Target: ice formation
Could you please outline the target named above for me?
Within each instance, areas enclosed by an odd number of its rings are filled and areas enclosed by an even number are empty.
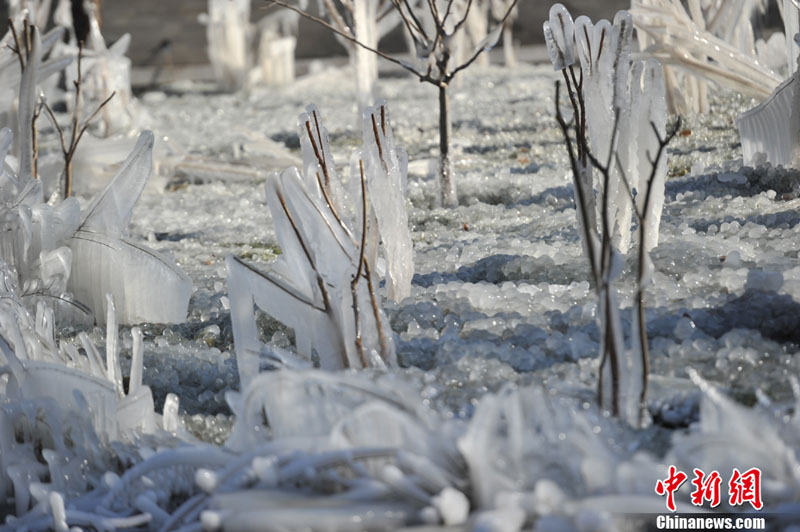
[[[797,166],[799,159],[798,146],[800,146],[800,130],[797,125],[797,114],[800,110],[800,102],[797,87],[796,72],[778,87],[764,102],[740,115],[736,121],[742,146],[742,156],[744,164],[754,166],[768,162],[776,166]]]
[[[84,354],[79,353],[77,344],[55,339],[55,315],[47,304],[39,302],[34,318],[27,311],[19,298],[14,280],[6,266],[2,263],[2,303],[0,307],[0,360],[2,367],[0,382],[0,434],[0,495],[5,499],[13,492],[16,518],[10,517],[0,529],[67,529],[66,523],[90,525],[104,520],[93,514],[98,503],[91,490],[102,488],[103,472],[113,468],[113,461],[134,458],[135,451],[125,457],[124,445],[141,437],[161,430],[162,419],[153,412],[153,399],[149,387],[142,384],[142,343],[134,341],[131,377],[126,390],[122,378],[114,304],[109,298],[105,359],[85,333],[77,335]],[[116,523],[124,527],[125,521],[106,514],[107,526]],[[134,338],[141,338],[141,332],[133,329]],[[130,523],[145,523],[140,517]],[[65,510],[64,498],[70,500]]]
[[[208,12],[206,22],[207,43],[209,60],[213,68],[215,76],[220,83],[229,90],[234,90],[244,88],[248,82],[252,60],[251,55],[249,35],[251,29],[250,20],[250,0],[208,0]]]
[[[136,146],[106,188],[93,199],[83,214],[81,223],[69,241],[73,264],[68,286],[77,299],[88,305],[94,312],[97,319],[102,322],[106,305],[105,294],[111,293],[119,309],[119,322],[127,324],[144,322],[169,323],[184,321],[192,288],[191,281],[172,260],[153,250],[126,238],[125,234],[134,207],[150,175],[152,166],[153,134],[146,130],[140,136]]]
[[[285,85],[295,80],[295,52],[297,41],[296,37],[299,15],[290,11],[281,11],[274,14],[265,16],[256,26],[258,31],[257,66],[255,73],[251,75],[251,81],[265,83],[269,85]]]
[[[292,168],[268,179],[267,200],[281,247],[282,253],[270,272],[264,273],[234,257],[227,258],[228,279],[237,356],[242,383],[247,383],[259,370],[259,360],[262,349],[253,315],[253,303],[296,331],[297,351],[308,360],[316,357],[323,369],[395,365],[394,342],[380,304],[377,256],[380,240],[385,254],[388,297],[399,301],[409,294],[413,267],[413,252],[405,204],[406,194],[407,154],[395,145],[386,105],[382,104],[364,112],[364,148],[353,154],[350,198],[361,198],[359,207],[348,205],[346,190],[337,174],[327,132],[317,108],[312,105],[299,117],[298,127],[303,159],[303,174]],[[287,363],[286,355],[272,353],[272,357]]]
[[[633,425],[640,425],[643,421],[648,374],[648,353],[643,291],[649,277],[649,252],[657,246],[667,168],[663,152],[666,124],[666,108],[661,65],[656,61],[630,63],[632,25],[630,13],[623,11],[616,14],[613,25],[604,20],[595,25],[586,17],[580,17],[574,24],[569,13],[560,3],[551,7],[550,18],[543,26],[553,68],[564,76],[573,110],[577,148],[566,138],[572,169],[577,220],[594,281],[599,305],[597,312],[601,352],[598,393],[601,404]],[[630,350],[625,344],[614,282],[621,272],[621,254],[629,250],[632,232],[631,217],[635,211],[639,225],[639,294],[634,305],[634,325]],[[565,135],[569,135],[568,126],[557,106],[557,119]],[[575,55],[580,61],[580,79],[574,74]]]
[[[797,125],[797,114],[800,107],[800,97],[797,93],[797,62],[800,58],[797,53],[800,12],[800,6],[787,0],[778,3],[785,26],[786,48],[783,52],[787,59],[789,76],[762,103],[740,115],[736,121],[742,146],[742,156],[744,164],[754,166],[768,162],[775,165],[798,167],[800,132]]]
[[[641,202],[645,196],[651,171],[648,153],[653,154],[659,139],[665,136],[666,112],[663,75],[659,73],[660,65],[656,60],[630,62],[630,53],[632,30],[631,15],[624,10],[616,14],[613,25],[604,20],[594,24],[584,15],[573,23],[571,15],[561,4],[555,4],[550,10],[550,18],[544,25],[547,46],[554,69],[561,70],[586,105],[582,121],[588,145],[577,149],[588,148],[599,162],[609,165],[610,177],[606,191],[596,169],[593,176],[591,165],[585,157],[581,159],[580,177],[576,186],[582,187],[581,195],[576,192],[576,203],[583,196],[590,223],[601,236],[603,232],[600,221],[603,217],[602,209],[605,204],[614,246],[621,254],[628,251],[633,230],[631,193]],[[648,252],[658,244],[658,226],[661,215],[666,167],[664,162],[655,170],[651,186],[657,188],[648,218],[649,236],[646,245]],[[573,67],[576,63],[576,55],[580,63],[581,82],[574,76]],[[598,191],[596,200],[594,190]]]
[[[367,188],[369,201],[375,214],[387,266],[386,278],[388,298],[399,302],[410,295],[414,266],[413,250],[406,206],[408,156],[404,149],[396,145],[388,115],[388,107],[384,102],[373,108],[368,108],[364,114],[364,146],[361,152],[364,162],[364,171],[367,177]]]
[[[146,113],[140,108],[132,90],[130,77],[131,61],[126,55],[132,37],[127,33],[118,38],[112,45],[107,47],[101,31],[96,12],[96,7],[93,2],[87,2],[89,21],[89,35],[85,53],[84,66],[86,70],[82,74],[82,102],[78,104],[88,109],[94,108],[113,94],[114,96],[102,109],[98,136],[105,138],[117,134],[127,134],[132,130],[140,129],[142,124],[146,122]],[[77,77],[77,68],[68,68],[67,82],[70,87]]]
[[[699,0],[690,0],[687,5],[677,0],[633,0],[631,10],[638,33],[640,49],[647,54],[665,63],[668,100],[672,109],[680,113],[709,111],[707,80],[759,98],[766,98],[780,82],[782,78],[765,64],[764,57],[759,57],[750,17],[759,4],[755,1],[703,3]],[[791,43],[793,35],[797,32],[797,9],[791,0],[778,0],[785,26],[786,46],[781,48],[772,45],[771,51],[779,55],[779,64],[788,65],[788,71],[793,73],[796,54]]]

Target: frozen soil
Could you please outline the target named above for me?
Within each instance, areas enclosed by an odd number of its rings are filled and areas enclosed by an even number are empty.
[[[587,403],[594,401],[599,334],[595,321],[596,303],[578,235],[566,151],[553,117],[554,77],[551,67],[523,66],[512,72],[499,67],[473,68],[450,91],[460,206],[454,209],[431,208],[436,194],[432,171],[438,147],[436,91],[430,86],[395,73],[380,82],[380,93],[388,100],[396,139],[410,152],[409,206],[416,266],[411,298],[384,306],[396,334],[401,374],[436,408],[456,416],[470,416],[477,398],[507,382],[542,383],[549,391]],[[669,174],[659,245],[652,253],[655,271],[646,299],[653,372],[648,406],[655,424],[638,435],[640,445],[662,453],[667,434],[697,419],[699,393],[687,376],[689,366],[745,404],[764,401],[788,405],[792,399],[789,377],[800,371],[800,291],[800,174],[778,168],[743,169],[734,117],[754,102],[716,91],[712,114],[686,118],[669,152]],[[179,394],[188,428],[208,441],[223,442],[231,423],[224,392],[238,387],[226,290],[224,256],[233,253],[266,270],[280,252],[264,198],[263,178],[233,180],[211,175],[202,179],[175,175],[163,193],[145,194],[134,211],[131,236],[172,255],[193,280],[194,288],[186,324],[145,326],[145,382],[155,390],[158,411],[167,391]],[[214,93],[213,87],[192,83],[175,84],[164,92],[141,95],[157,134],[182,145],[191,155],[273,171],[271,159],[252,138],[268,138],[299,157],[295,118],[312,101],[322,110],[338,164],[346,175],[350,151],[360,144],[360,129],[353,97],[353,78],[348,72],[328,70],[302,79],[290,87],[265,89],[235,95]],[[631,252],[618,284],[626,331],[630,323],[636,264]],[[291,347],[294,333],[266,315],[259,317],[264,341]],[[129,348],[130,332],[122,334]]]

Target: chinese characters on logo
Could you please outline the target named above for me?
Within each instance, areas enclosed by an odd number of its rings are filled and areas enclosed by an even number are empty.
[[[755,467],[743,472],[734,467],[728,485],[728,502],[732,507],[748,503],[756,510],[761,510],[763,506],[761,498],[761,470]],[[710,503],[710,507],[714,508],[720,504],[722,497],[721,493],[722,479],[718,471],[713,471],[707,475],[703,470],[697,468],[693,469],[694,477],[690,484],[695,487],[690,496],[691,503],[696,506],[702,506],[706,501]],[[666,507],[672,512],[676,511],[674,494],[688,478],[687,474],[679,470],[674,466],[669,466],[667,479],[658,480],[655,487],[656,494],[666,497]]]

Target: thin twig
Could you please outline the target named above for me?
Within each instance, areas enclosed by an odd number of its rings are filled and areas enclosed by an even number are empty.
[[[426,76],[408,64],[387,54],[365,44],[345,32],[338,29],[326,21],[318,17],[312,15],[296,7],[281,0],[268,0],[269,4],[274,4],[291,10],[299,14],[299,15],[325,27],[331,31],[364,49],[368,50],[416,75],[421,79]]]
[[[24,69],[24,64],[25,62],[23,57],[21,44],[12,18],[9,18],[8,20],[10,28],[15,44],[15,48],[11,48],[17,56],[20,64],[21,69]]]
[[[468,60],[452,70],[452,72],[444,79],[445,83],[449,83],[457,73],[469,67],[478,57],[484,50],[484,48],[478,48]],[[519,0],[513,0],[501,20],[496,23],[503,26]]]
[[[366,188],[366,181],[364,171],[363,160],[359,160],[362,197],[362,226],[361,241],[359,251],[359,260],[355,276],[351,279],[351,291],[353,302],[353,307],[355,320],[356,340],[356,346],[358,350],[363,367],[367,366],[363,345],[362,335],[359,312],[359,305],[357,297],[357,285],[363,268],[366,263],[365,258],[366,239],[367,229],[367,211]]]

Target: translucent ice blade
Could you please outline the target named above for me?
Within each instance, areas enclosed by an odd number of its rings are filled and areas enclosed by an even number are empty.
[[[786,166],[791,164],[797,146],[798,136],[796,123],[798,82],[796,76],[792,76],[775,89],[768,99],[757,106],[741,114],[736,121],[742,146],[743,161],[745,165],[752,165],[754,156],[758,153],[766,154],[768,162],[775,166],[781,165]]]
[[[337,283],[354,264],[356,252],[353,241],[323,203],[312,198],[293,173],[284,173],[281,177],[283,196],[284,201],[299,231],[301,240],[305,243],[306,250],[311,253],[313,263],[321,275],[331,283]]]
[[[640,133],[638,155],[641,190],[650,194],[650,203],[648,207],[648,215],[645,225],[645,249],[649,252],[658,244],[660,222],[663,209],[665,194],[665,182],[668,169],[666,153],[662,154],[657,166],[654,170],[649,160],[657,153],[659,146],[659,138],[665,138],[667,114],[664,77],[662,67],[658,61],[650,59],[645,64],[642,76],[642,93],[647,95],[645,108],[641,109],[638,114],[640,122],[639,129]],[[652,175],[652,180],[646,187],[642,181]]]
[[[409,295],[414,269],[413,246],[408,225],[408,216],[406,208],[405,187],[406,178],[394,139],[388,115],[388,106],[369,109],[365,114],[364,141],[364,166],[367,178],[369,200],[375,212],[388,265],[387,271],[388,293],[390,299],[400,301]]]
[[[87,209],[80,228],[86,231],[99,232],[118,237],[124,234],[130,220],[133,209],[150,175],[152,164],[152,151],[154,143],[153,133],[149,131],[143,131],[140,135],[135,147],[104,191],[95,197]]]
[[[284,176],[273,175],[266,181],[266,201],[272,215],[274,230],[282,251],[281,259],[286,263],[293,280],[292,285],[303,294],[306,299],[311,300],[318,296],[316,285],[316,275],[313,270],[305,243],[301,238],[297,224],[291,217],[286,201],[283,183],[292,180],[300,181],[301,177],[295,168],[290,168],[284,171]]]
[[[73,252],[73,266],[68,286],[77,299],[90,307],[99,323],[105,319],[105,293],[111,293],[117,306],[117,318],[121,324],[132,324],[145,322],[162,323],[179,323],[185,320],[192,289],[191,280],[173,262],[154,250],[130,241],[83,229],[76,232],[69,244]]]
[[[622,10],[615,15],[612,30],[612,37],[611,50],[613,54],[614,68],[614,105],[621,109],[627,108],[629,104],[628,91],[628,76],[630,68],[630,59],[631,43],[633,27],[632,18],[630,12]]]
[[[551,62],[555,70],[562,70],[570,65],[574,64],[574,27],[572,18],[568,10],[561,4],[556,3],[552,6],[549,13],[549,20],[544,23],[544,35]]]

